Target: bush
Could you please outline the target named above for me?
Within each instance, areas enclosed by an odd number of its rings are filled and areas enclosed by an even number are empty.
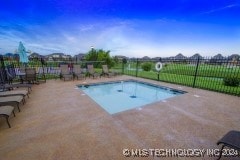
[[[223,80],[224,85],[229,86],[239,86],[240,83],[240,79],[236,77],[225,77]]]
[[[123,58],[122,63],[126,64],[127,63],[127,59],[125,58]]]
[[[143,66],[141,66],[144,71],[150,71],[152,67],[152,63],[146,62],[141,65]]]

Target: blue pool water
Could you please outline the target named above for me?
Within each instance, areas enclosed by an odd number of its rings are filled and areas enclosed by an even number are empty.
[[[129,80],[127,81],[123,81],[111,82],[91,84],[78,86],[82,91],[90,97],[103,108],[109,113],[112,114],[120,112],[138,107],[158,101],[162,100],[179,95],[180,95],[186,92],[178,90],[177,90],[152,84],[133,80]]]

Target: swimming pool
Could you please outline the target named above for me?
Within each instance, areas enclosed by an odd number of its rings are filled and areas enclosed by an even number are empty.
[[[161,86],[144,82],[133,80],[127,80],[123,81],[118,81],[110,82],[98,83],[83,85],[82,85],[77,86],[86,94],[90,97],[104,109],[109,113],[112,114],[120,112],[138,107],[158,101],[186,93],[185,91],[177,90],[166,87]]]

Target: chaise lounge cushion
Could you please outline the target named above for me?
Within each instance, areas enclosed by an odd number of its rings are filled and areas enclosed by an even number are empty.
[[[0,97],[14,96],[21,95],[25,97],[26,96],[28,96],[28,91],[24,90],[10,90],[12,91],[8,91],[0,92]]]
[[[7,97],[0,97],[0,106],[2,106],[16,104],[16,105],[18,108],[18,109],[20,113],[19,103],[22,102],[24,97],[22,96],[9,96]]]

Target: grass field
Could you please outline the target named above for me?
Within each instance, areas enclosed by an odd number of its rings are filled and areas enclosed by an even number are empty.
[[[171,63],[173,64],[168,64],[162,68],[162,69],[159,73],[159,80],[162,81],[179,84],[199,88],[216,91],[231,94],[240,96],[240,86],[236,87],[226,86],[223,83],[223,78],[228,77],[236,77],[240,79],[240,67],[238,66],[214,65],[200,64],[196,73],[196,65],[188,64],[177,64]],[[126,63],[124,70],[124,74],[129,75],[136,76],[149,79],[158,80],[158,75],[155,69],[155,65],[153,62],[152,66],[152,70],[150,71],[144,71],[140,70],[141,69],[141,64],[139,64],[139,70],[137,71],[136,70],[136,63],[131,63],[130,65]],[[195,86],[194,83],[194,78],[195,80]],[[195,77],[195,73],[196,75],[196,80]],[[131,68],[128,67],[131,66]]]

